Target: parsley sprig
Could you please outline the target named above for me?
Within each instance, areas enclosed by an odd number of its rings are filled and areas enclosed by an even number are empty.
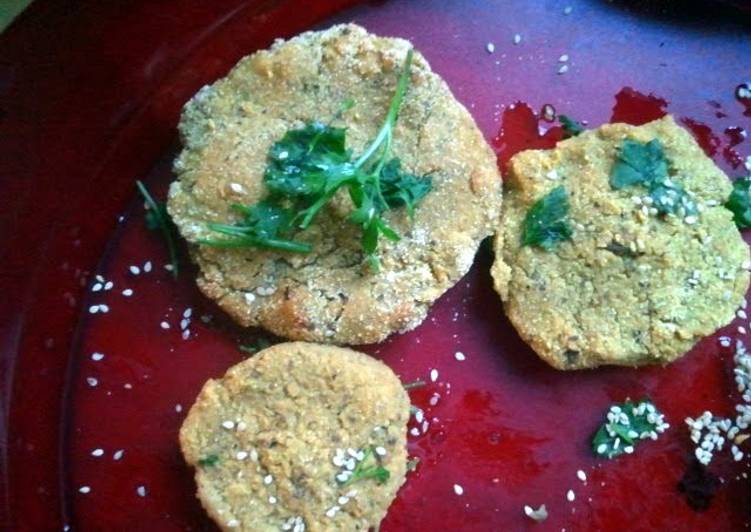
[[[657,439],[658,435],[668,429],[670,425],[664,422],[664,417],[651,402],[644,400],[636,404],[628,400],[623,403],[611,406],[606,417],[606,422],[601,425],[595,435],[592,442],[592,449],[595,455],[611,459],[624,453],[629,454],[634,452],[634,447],[638,441],[646,439]]]
[[[164,202],[157,202],[149,192],[145,185],[140,180],[136,180],[136,185],[148,208],[145,217],[147,229],[160,231],[166,244],[172,267],[172,273],[175,278],[178,276],[178,269],[179,267],[174,233],[175,229],[167,210]]]
[[[660,215],[676,214],[682,217],[696,215],[698,211],[696,204],[689,194],[680,183],[671,179],[669,175],[669,163],[665,155],[662,144],[657,138],[645,143],[627,139],[622,143],[610,175],[610,186],[616,190],[632,186],[641,186],[647,188],[653,206]]]
[[[365,449],[363,458],[359,461],[349,478],[341,484],[345,486],[357,481],[372,478],[381,484],[387,482],[390,477],[390,472],[380,464],[374,452],[374,448],[372,446]]]
[[[571,239],[573,230],[569,222],[569,212],[570,208],[566,189],[561,184],[534,203],[525,216],[522,227],[522,246],[532,245],[540,247],[547,251],[553,250],[559,242]]]
[[[287,131],[283,137],[270,147],[264,181],[269,193],[265,199],[251,206],[233,204],[232,208],[243,217],[237,224],[208,223],[208,228],[224,237],[199,240],[201,244],[218,247],[254,247],[301,253],[313,251],[309,243],[295,239],[295,234],[309,227],[323,207],[344,187],[355,207],[346,220],[362,228],[361,246],[368,263],[376,271],[379,264],[376,252],[380,236],[396,242],[401,237],[384,220],[383,215],[386,210],[404,207],[411,216],[417,203],[432,189],[430,176],[418,177],[403,170],[399,158],[390,156],[394,130],[408,83],[413,51],[409,50],[383,125],[370,145],[356,159],[346,145],[346,128],[310,121],[304,127]],[[346,102],[345,110],[353,104]]]
[[[736,225],[742,229],[751,228],[751,177],[737,178],[733,183],[733,189],[725,205],[733,214]]]

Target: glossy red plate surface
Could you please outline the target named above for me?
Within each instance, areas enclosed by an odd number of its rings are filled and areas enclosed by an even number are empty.
[[[735,89],[749,74],[747,14],[716,6],[695,12],[678,2],[679,16],[617,3],[578,0],[567,2],[379,2],[333,14],[351,2],[260,2],[177,0],[167,2],[36,2],[0,39],[0,378],[2,424],[0,526],[18,530],[188,530],[213,529],[194,498],[192,473],[181,460],[175,437],[186,410],[204,381],[242,359],[236,343],[253,337],[234,326],[200,296],[186,273],[176,283],[162,267],[166,259],[160,240],[144,229],[141,202],[134,196],[134,180],[142,178],[161,195],[170,179],[170,162],[177,148],[174,129],[181,104],[202,85],[224,74],[237,59],[278,37],[338,21],[355,20],[375,32],[411,38],[470,110],[503,158],[525,146],[551,146],[558,133],[554,128],[540,140],[536,112],[545,104],[595,125],[615,118],[638,123],[670,111],[682,120],[730,175],[739,175],[750,144],[739,131],[751,127],[751,105],[735,98]],[[748,459],[734,464],[727,454],[718,455],[710,470],[723,481],[706,511],[694,512],[675,488],[691,458],[692,447],[682,420],[708,409],[729,416],[738,398],[733,386],[731,352],[712,337],[668,368],[618,369],[563,373],[548,368],[520,341],[506,320],[488,277],[489,254],[482,250],[471,273],[435,305],[428,320],[416,331],[364,349],[385,361],[407,382],[438,370],[438,380],[412,392],[413,402],[426,411],[429,429],[409,442],[411,454],[422,459],[384,520],[382,530],[733,530],[746,528],[751,518]],[[594,460],[589,451],[590,437],[610,403],[648,395],[663,409],[672,427],[659,441],[641,444],[634,455],[611,461]],[[544,503],[551,515],[543,525],[523,516],[522,505]],[[179,323],[186,308],[191,308],[190,339],[182,340]],[[115,284],[110,291],[91,292],[97,273]],[[154,271],[133,276],[128,267],[151,260]],[[569,54],[569,72],[558,74],[562,54]],[[90,306],[105,303],[110,312],[89,314]],[[737,337],[738,320],[724,331]],[[579,468],[587,473],[586,484],[576,477]],[[569,488],[577,495],[572,503],[565,498]]]

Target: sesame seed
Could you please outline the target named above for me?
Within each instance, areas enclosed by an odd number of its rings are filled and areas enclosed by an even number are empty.
[[[112,281],[107,281],[104,286],[104,290],[107,291],[111,290],[113,288],[114,284]]]
[[[182,412],[183,408],[181,404],[180,405],[179,403],[175,405],[175,412],[179,413]]]
[[[134,275],[139,275],[140,273],[140,269],[138,266],[132,265],[130,266],[129,267],[129,271]]]
[[[573,7],[571,6],[566,6],[563,11],[563,14],[566,15],[566,16],[571,14],[573,10]]]
[[[89,313],[94,314],[96,314],[99,310],[99,305],[93,305],[89,307]]]
[[[221,425],[222,427],[228,430],[230,430],[234,429],[235,425],[236,424],[232,421],[228,420],[224,421],[223,421]]]
[[[269,474],[263,478],[263,483],[266,485],[268,485],[272,483],[273,481],[273,476]]]
[[[170,327],[169,323],[167,321],[163,321],[160,323],[160,327],[165,330],[169,329]]]
[[[125,289],[121,292],[123,296],[128,297],[132,296],[133,294],[133,290],[129,288],[128,288],[126,289]]]
[[[91,455],[95,457],[99,457],[103,456],[104,452],[104,450],[100,448],[97,448],[91,451]]]
[[[100,304],[99,307],[99,312],[104,313],[105,313],[109,312],[109,308],[108,305],[104,304]]]
[[[521,42],[522,38],[522,36],[518,33],[513,36],[513,42],[516,46],[517,45]]]
[[[258,452],[254,449],[253,448],[250,452],[250,458],[253,462],[257,462],[259,457],[258,454]]]
[[[438,370],[434,368],[435,369],[431,369],[430,374],[430,378],[431,382],[436,382],[438,378]]]
[[[375,448],[375,453],[380,456],[385,456],[387,453],[386,449],[384,447],[380,446],[379,446]]]
[[[576,474],[578,479],[582,481],[582,482],[586,482],[587,478],[586,473],[582,470],[578,470]]]
[[[191,322],[187,319],[182,319],[180,323],[180,326],[181,330],[186,330],[190,323]]]
[[[227,522],[227,526],[231,528],[235,528],[239,526],[239,521],[235,519],[233,519]]]
[[[413,436],[419,436],[420,434],[420,430],[416,427],[414,427],[410,429],[410,434]]]
[[[557,72],[557,74],[561,75],[566,73],[569,69],[569,66],[566,64],[564,64],[560,66]]]
[[[597,453],[600,454],[604,454],[607,450],[607,445],[603,443],[604,444],[600,444],[597,448]]]
[[[190,334],[190,330],[186,329],[187,330],[183,330],[181,336],[183,340],[185,340],[189,339],[191,332]]]
[[[561,62],[565,63],[566,62],[569,60],[569,56],[568,54],[564,54],[559,57],[558,61]]]
[[[230,187],[232,191],[238,193],[242,193],[243,191],[243,186],[237,183],[230,183]]]
[[[340,496],[337,501],[339,505],[344,505],[348,503],[349,502],[349,498],[345,496]]]
[[[488,42],[486,45],[486,48],[487,52],[492,54],[495,50],[495,46],[492,42]]]
[[[432,406],[434,406],[438,404],[440,398],[440,394],[434,393],[429,400],[429,404]]]
[[[415,412],[414,416],[417,423],[422,423],[424,419],[424,413],[421,409],[417,409]]]
[[[245,422],[241,421],[239,422],[238,422],[236,426],[236,430],[240,432],[245,431],[247,427],[247,425]]]
[[[569,489],[566,495],[566,497],[569,502],[573,502],[575,499],[575,494],[573,490]]]
[[[241,461],[245,460],[248,456],[248,452],[244,451],[238,451],[236,455],[236,459]]]
[[[339,506],[333,506],[327,510],[325,514],[328,518],[333,518],[340,509]]]
[[[191,318],[192,314],[192,308],[187,308],[183,313],[183,317],[187,319]]]
[[[124,450],[123,449],[119,449],[113,453],[113,460],[118,461],[122,458],[124,454]]]
[[[97,292],[101,290],[103,286],[102,285],[101,283],[96,283],[92,286],[91,291],[93,292]]]
[[[459,351],[457,351],[454,356],[457,361],[462,361],[466,360],[466,357],[463,352]]]
[[[97,352],[95,352],[91,354],[91,359],[94,361],[100,361],[104,358],[104,354]]]
[[[143,267],[143,271],[147,273],[151,271],[152,269],[152,262],[150,261],[148,261],[144,263]]]
[[[87,377],[86,380],[89,386],[94,387],[98,385],[98,381],[96,378],[92,377]]]
[[[460,496],[463,495],[464,491],[462,486],[458,484],[454,484],[453,487],[453,489],[456,495]]]
[[[89,486],[84,485],[84,486],[79,487],[79,489],[78,491],[83,494],[87,494],[90,493],[91,489]]]
[[[139,485],[136,490],[137,494],[141,497],[145,497],[147,493],[146,487],[143,485]]]

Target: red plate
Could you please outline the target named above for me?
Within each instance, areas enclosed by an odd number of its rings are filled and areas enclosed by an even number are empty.
[[[593,125],[610,120],[618,94],[617,118],[639,123],[667,111],[684,120],[719,164],[732,175],[739,175],[750,145],[738,128],[751,127],[751,106],[734,95],[748,74],[747,15],[718,6],[696,14],[680,2],[680,15],[642,11],[607,2],[378,2],[326,18],[349,2],[239,1],[102,2],[89,0],[73,4],[36,2],[0,39],[0,251],[1,447],[0,525],[13,530],[164,530],[213,529],[195,499],[192,475],[180,457],[176,437],[182,418],[203,382],[243,358],[236,345],[252,336],[234,326],[200,296],[187,273],[175,282],[162,267],[167,258],[158,237],[144,229],[141,202],[134,195],[134,179],[142,178],[163,195],[176,147],[175,126],[181,104],[203,84],[223,75],[241,56],[308,27],[353,19],[375,32],[410,38],[469,108],[490,141],[495,138],[503,119],[503,132],[493,143],[504,156],[521,147],[551,145],[556,130],[539,140],[538,121],[518,99],[538,110],[546,104]],[[751,515],[747,459],[735,464],[726,453],[717,456],[710,470],[722,479],[715,498],[704,512],[693,511],[676,487],[693,454],[683,419],[707,409],[730,416],[738,399],[732,383],[732,353],[712,336],[671,367],[562,373],[541,364],[511,329],[490,286],[488,251],[482,251],[472,272],[434,306],[427,321],[415,331],[365,349],[410,381],[438,370],[437,380],[411,393],[414,403],[425,410],[430,427],[409,439],[410,453],[422,460],[392,506],[382,530],[691,530],[729,530],[747,528]],[[635,454],[612,461],[595,460],[589,450],[590,438],[610,403],[649,395],[673,426],[659,441],[640,444]],[[522,506],[545,504],[551,516],[540,526],[523,516]],[[189,340],[181,338],[180,321],[186,308],[192,308]],[[114,284],[113,289],[91,292],[97,274]],[[133,276],[128,267],[151,260],[153,271]],[[102,303],[109,311],[90,314],[89,307]],[[724,331],[736,337],[740,319]]]

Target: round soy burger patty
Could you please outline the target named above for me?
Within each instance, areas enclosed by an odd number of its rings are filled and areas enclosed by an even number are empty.
[[[393,332],[411,330],[423,321],[431,304],[469,270],[480,241],[491,234],[499,216],[501,191],[496,159],[467,110],[455,100],[445,82],[431,69],[420,53],[415,51],[410,80],[394,132],[392,156],[400,159],[403,170],[417,176],[430,176],[433,188],[417,205],[412,218],[404,207],[386,211],[383,218],[402,238],[396,242],[381,238],[379,244],[380,270],[375,272],[364,264],[360,228],[347,221],[352,202],[343,192],[324,208],[311,226],[294,237],[313,246],[312,253],[279,252],[254,248],[220,249],[196,243],[201,239],[218,237],[206,227],[207,222],[232,223],[239,219],[230,204],[254,205],[268,195],[263,179],[269,148],[288,131],[314,121],[346,127],[347,147],[358,156],[380,130],[411,43],[401,39],[377,37],[352,24],[335,26],[326,31],[305,33],[242,59],[226,77],[200,90],[185,106],[179,127],[184,148],[173,166],[178,178],[170,187],[168,210],[183,236],[191,243],[191,255],[200,268],[197,281],[201,290],[243,326],[259,326],[286,338],[331,343],[358,344],[380,341]],[[355,105],[337,116],[344,102],[351,99]]]
[[[206,382],[180,429],[180,444],[186,461],[196,469],[197,496],[209,514],[223,530],[267,531],[294,530],[298,532],[367,530],[378,525],[405,479],[406,469],[406,435],[410,404],[407,394],[396,375],[384,364],[364,354],[344,348],[299,342],[277,344],[229,369],[223,378]]]
[[[510,160],[503,217],[495,241],[496,259],[491,272],[507,314],[521,336],[546,362],[559,369],[578,369],[610,364],[632,366],[669,363],[682,355],[701,339],[731,321],[749,286],[749,250],[734,223],[732,213],[724,206],[732,187],[727,177],[703,152],[694,139],[669,116],[641,126],[611,123],[561,142],[552,150],[527,150],[516,155]],[[659,214],[654,198],[665,198],[673,209],[672,193],[653,196],[640,184],[614,189],[609,178],[626,141],[645,145],[657,139],[667,162],[668,188],[682,187],[697,210],[693,215],[677,208],[675,214]],[[521,243],[526,218],[534,204],[560,186],[568,193],[570,237],[549,249]]]

